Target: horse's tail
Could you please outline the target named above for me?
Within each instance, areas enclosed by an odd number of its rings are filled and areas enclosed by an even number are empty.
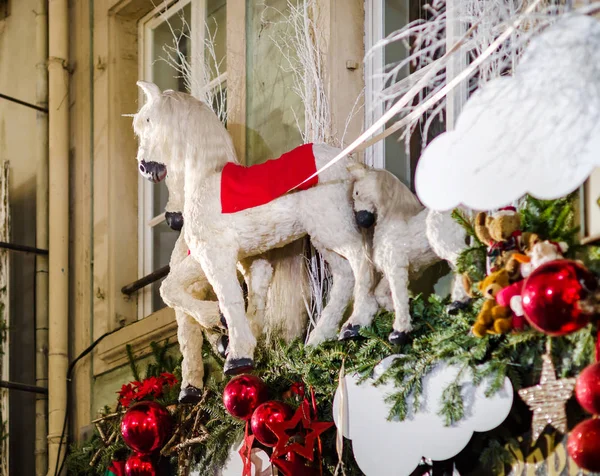
[[[302,240],[298,240],[284,247],[270,251],[266,254],[273,266],[273,275],[267,298],[264,320],[264,333],[267,343],[274,339],[281,338],[288,342],[298,338],[303,338],[307,325],[307,314],[302,291],[307,288],[307,278],[304,268],[303,245]]]

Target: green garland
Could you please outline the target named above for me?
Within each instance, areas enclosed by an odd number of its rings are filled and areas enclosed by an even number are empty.
[[[482,302],[478,296],[468,308],[451,317],[447,311],[448,300],[434,295],[417,295],[411,301],[411,313],[414,325],[410,343],[401,347],[393,346],[386,340],[392,329],[393,315],[389,313],[378,313],[371,327],[361,330],[362,339],[348,342],[327,342],[315,348],[308,348],[298,341],[288,345],[277,343],[268,348],[261,344],[256,350],[256,372],[271,390],[273,399],[279,399],[293,383],[301,381],[315,390],[320,420],[332,421],[333,398],[343,363],[347,373],[357,373],[364,379],[371,376],[374,368],[386,357],[393,354],[401,354],[376,383],[392,382],[396,390],[386,399],[390,405],[390,418],[405,419],[410,400],[417,408],[421,397],[423,378],[436,363],[443,361],[471,370],[475,385],[489,378],[487,393],[491,395],[502,387],[505,377],[510,379],[515,390],[538,383],[547,336],[533,330],[505,335],[493,335],[482,338],[474,337],[470,331]],[[206,386],[209,392],[203,409],[205,425],[210,435],[204,444],[194,447],[194,457],[200,474],[208,474],[224,465],[234,444],[240,441],[243,434],[243,423],[229,416],[223,407],[222,396],[226,382],[222,380],[222,360],[205,344],[204,353],[205,363],[209,368]],[[600,253],[597,248],[574,246],[575,237],[573,195],[556,201],[542,201],[526,197],[521,212],[524,231],[534,231],[544,238],[571,244],[570,255],[584,260],[591,270],[600,270]],[[552,352],[557,372],[562,376],[574,376],[593,360],[595,336],[594,327],[590,325],[576,333],[553,339]],[[511,461],[505,444],[514,442],[514,436],[504,425],[494,431],[476,435],[469,445],[492,475]],[[468,274],[474,283],[485,275],[485,246],[475,240],[473,246],[464,251],[459,260],[459,272]],[[119,445],[108,449],[101,465],[84,471],[75,462],[88,461],[93,448],[99,447],[93,441],[73,450],[69,464],[70,474],[102,474]],[[443,392],[441,414],[449,425],[461,419],[465,413],[460,384],[454,382]],[[335,446],[335,430],[329,430],[323,437],[323,474],[332,474],[338,462]],[[344,441],[344,471],[349,476],[362,474],[353,459],[350,442]],[[453,216],[474,236],[470,221],[457,212]]]

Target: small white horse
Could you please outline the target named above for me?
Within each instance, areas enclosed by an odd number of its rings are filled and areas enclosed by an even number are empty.
[[[412,330],[409,302],[408,284],[410,279],[417,279],[426,268],[443,259],[454,269],[459,254],[466,246],[466,235],[461,226],[454,221],[449,213],[441,213],[425,209],[414,194],[401,181],[388,171],[367,168],[356,164],[351,170],[356,179],[353,191],[354,204],[357,220],[360,226],[367,228],[376,223],[373,231],[372,258],[377,269],[383,276],[375,292],[380,306],[395,313],[393,331],[389,337],[390,343],[399,344],[407,342],[407,333]],[[452,297],[456,304],[465,302],[468,298],[461,279],[457,276],[454,280]]]
[[[350,159],[342,160],[319,176],[319,185],[310,189],[287,194],[264,205],[229,214],[222,213],[220,196],[221,172],[228,162],[237,162],[231,138],[222,124],[208,106],[187,94],[168,91],[163,92],[153,83],[138,82],[148,100],[134,117],[134,130],[139,139],[138,164],[153,164],[155,181],[164,178],[169,173],[182,174],[185,182],[184,219],[185,240],[193,256],[200,264],[215,292],[229,329],[229,353],[223,370],[228,374],[240,373],[253,366],[253,355],[256,341],[246,318],[243,295],[236,274],[236,262],[283,246],[309,234],[316,249],[322,252],[332,271],[333,283],[329,301],[311,337],[311,342],[316,343],[334,336],[354,288],[354,304],[352,314],[341,333],[341,337],[351,337],[358,332],[358,328],[371,322],[378,306],[373,294],[370,267],[364,252],[362,237],[355,223],[351,198],[352,178],[346,166],[350,163]],[[312,146],[317,168],[323,166],[338,153],[338,149],[319,144]]]

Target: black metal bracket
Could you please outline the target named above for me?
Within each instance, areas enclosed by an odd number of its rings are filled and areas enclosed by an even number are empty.
[[[49,112],[47,108],[45,108],[23,101],[0,93],[0,98],[28,107],[47,114]]]
[[[46,395],[48,395],[48,388],[41,387],[25,384],[0,380],[0,388],[6,388],[11,390],[15,390]]]
[[[8,250],[26,253],[41,255],[48,255],[50,251],[46,250],[28,246],[8,243],[4,242],[0,242],[0,248],[8,249]]]
[[[165,277],[169,274],[171,266],[167,265],[125,286],[121,290],[121,292],[126,295],[129,296],[134,293],[140,289],[161,279]]]

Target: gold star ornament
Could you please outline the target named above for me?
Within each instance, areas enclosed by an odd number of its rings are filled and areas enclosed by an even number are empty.
[[[532,429],[533,441],[536,441],[547,425],[551,425],[563,434],[567,434],[567,421],[565,409],[566,402],[571,396],[575,386],[576,378],[556,379],[556,375],[552,360],[549,352],[543,355],[543,365],[539,384],[535,386],[524,388],[518,391],[519,395],[533,412]]]

